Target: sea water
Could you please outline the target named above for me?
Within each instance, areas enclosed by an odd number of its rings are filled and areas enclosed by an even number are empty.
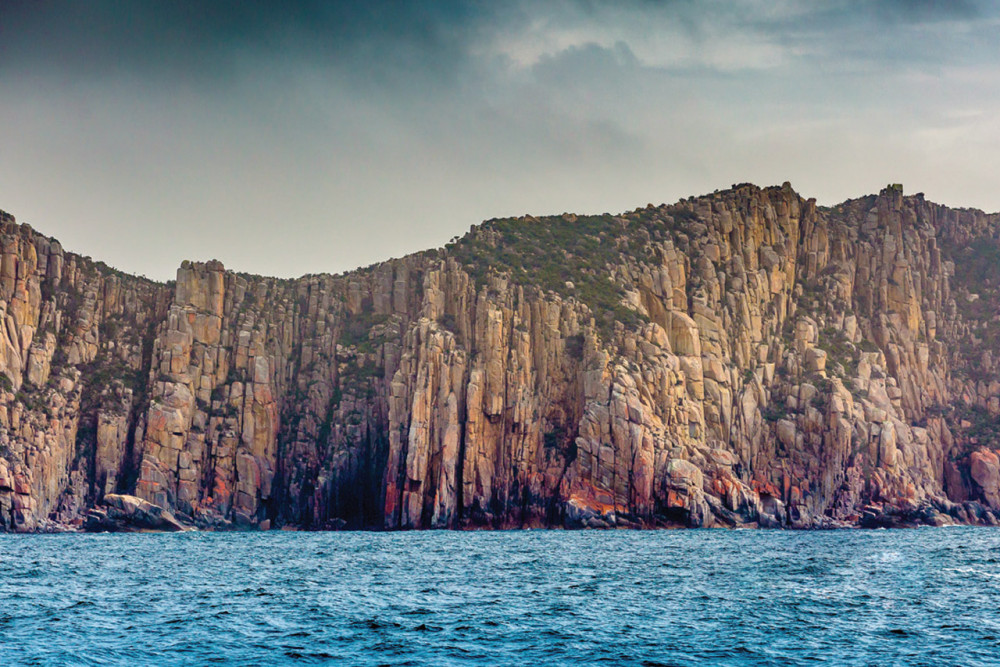
[[[250,533],[0,535],[0,665],[201,665],[205,664],[516,665],[603,664],[614,665],[1000,665],[1000,530],[965,527],[890,531],[785,532],[781,531],[601,531]]]

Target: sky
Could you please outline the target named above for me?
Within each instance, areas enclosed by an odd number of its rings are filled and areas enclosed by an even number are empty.
[[[943,204],[1000,211],[1000,3],[969,0],[640,0],[299,2],[174,0],[0,1],[0,207],[76,252],[155,279],[171,279],[182,260],[220,259],[229,269],[285,277],[347,270],[443,244],[484,219],[511,215],[620,212],[750,182],[763,186],[790,181],[799,193],[827,205],[871,193],[894,181]]]

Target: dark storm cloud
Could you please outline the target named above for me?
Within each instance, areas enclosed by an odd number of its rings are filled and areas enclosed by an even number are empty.
[[[882,16],[906,22],[962,19],[963,20],[973,19],[982,15],[983,9],[980,3],[969,0],[890,0],[881,2],[857,3],[861,7]]]
[[[7,0],[0,6],[0,68],[8,74],[29,71],[75,76],[102,77],[133,73],[149,76],[196,78],[227,78],[243,60],[299,60],[348,69],[365,75],[390,78],[419,72],[440,74],[460,59],[466,43],[486,24],[497,19],[502,11],[485,2],[304,2],[288,3],[258,0],[140,0],[53,1]]]
[[[289,3],[260,0],[93,0],[5,0],[0,6],[0,75],[51,74],[66,77],[109,77],[127,75],[225,80],[249,62],[305,63],[350,74],[356,83],[398,84],[411,77],[449,78],[482,53],[481,46],[502,35],[541,25],[544,30],[574,29],[611,30],[638,21],[647,30],[666,28],[699,43],[711,32],[755,30],[759,37],[792,46],[806,34],[813,47],[825,47],[829,31],[892,30],[893,25],[976,19],[985,16],[984,6],[972,0],[828,0],[822,3],[804,0],[729,2],[681,0],[627,0],[621,3],[592,0],[562,0],[547,3],[527,2],[373,0],[366,2],[324,2],[317,0]],[[878,44],[868,45],[877,54]]]

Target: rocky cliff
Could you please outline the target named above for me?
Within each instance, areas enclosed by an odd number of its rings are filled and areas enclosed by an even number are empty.
[[[445,247],[343,274],[284,280],[227,272],[219,262],[181,264],[175,283],[159,284],[64,251],[59,243],[0,213],[0,527],[24,531],[78,524],[107,505],[145,507],[203,527],[395,528],[565,526],[823,526],[997,523],[1000,502],[1000,215],[936,205],[897,186],[828,209],[800,197],[787,185],[764,190],[751,185],[616,215],[489,220]]]

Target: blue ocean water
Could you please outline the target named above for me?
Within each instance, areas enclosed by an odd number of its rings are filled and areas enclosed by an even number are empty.
[[[778,531],[287,533],[220,533],[81,535],[0,535],[0,665],[191,665],[214,664],[486,665],[565,664],[654,665],[1000,665],[1000,530],[966,527],[902,531],[782,532]]]

